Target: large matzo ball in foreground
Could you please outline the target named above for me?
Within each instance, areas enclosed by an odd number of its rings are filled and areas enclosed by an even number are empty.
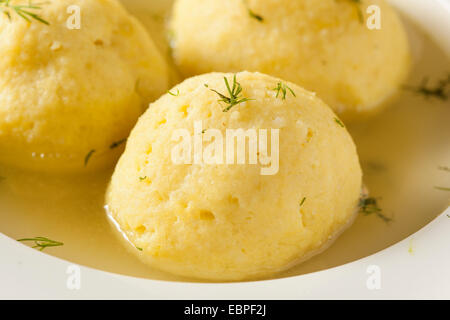
[[[0,20],[0,161],[18,166],[47,171],[68,171],[89,169],[111,164],[118,155],[119,148],[114,148],[125,138],[149,103],[159,97],[168,88],[168,71],[165,62],[141,24],[134,18],[115,0],[53,0],[40,3],[40,9],[24,9],[39,16],[42,21],[27,16],[29,21],[10,10],[11,21],[2,13]],[[66,26],[76,27],[75,5],[81,12],[80,29],[71,29]],[[28,1],[11,1],[10,5],[29,5]]]
[[[263,72],[291,81],[315,92],[345,120],[353,120],[372,113],[379,109],[388,98],[394,94],[404,81],[409,69],[409,46],[404,28],[396,12],[383,0],[363,0],[359,2],[350,0],[247,0],[176,0],[171,23],[174,60],[185,77],[214,71],[235,72],[246,70]],[[376,5],[380,10],[381,30],[367,28],[366,19],[373,25],[375,15],[365,13],[369,5]]]
[[[350,223],[355,215],[362,184],[361,171],[355,146],[347,130],[331,109],[313,94],[294,84],[258,73],[241,72],[236,75],[213,73],[188,79],[152,104],[133,130],[113,175],[106,198],[109,214],[129,240],[131,249],[149,266],[182,276],[218,281],[253,279],[269,276],[287,268],[324,248]],[[247,139],[243,150],[238,148],[238,140],[226,138],[232,129],[246,132],[258,140]],[[245,154],[245,164],[238,164],[237,155],[240,150]],[[260,137],[260,132],[267,132],[267,140]],[[252,155],[257,157],[257,162],[251,162]],[[230,162],[224,159],[230,155],[231,150]],[[217,156],[213,162],[209,156]]]

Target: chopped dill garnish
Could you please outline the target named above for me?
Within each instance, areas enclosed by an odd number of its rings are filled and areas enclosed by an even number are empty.
[[[439,166],[438,169],[444,171],[450,172],[450,167],[444,166]]]
[[[359,212],[365,215],[375,214],[377,216],[387,223],[393,220],[383,214],[382,213],[382,209],[379,207],[378,202],[376,198],[364,196],[360,198],[359,203]]]
[[[125,138],[118,141],[113,142],[109,147],[109,150],[112,150],[117,148],[123,144],[127,141],[127,138]],[[98,152],[97,151],[96,149],[91,149],[87,154],[84,159],[84,166],[86,167],[88,164],[94,153]],[[101,151],[100,154],[104,154],[107,150],[99,150]]]
[[[243,2],[247,9],[247,11],[250,17],[260,22],[263,22],[264,20],[264,19],[261,15],[257,14],[252,10],[251,9],[248,4],[247,0],[244,0]]]
[[[43,8],[38,5],[34,5],[31,1],[26,5],[16,5],[10,4],[11,0],[0,0],[0,11],[11,21],[12,17],[10,12],[15,12],[19,16],[29,22],[33,19],[49,26],[49,22],[45,20],[35,13],[29,10],[39,10]]]
[[[143,249],[139,247],[136,246],[136,249],[140,251],[143,251]]]
[[[116,148],[121,145],[127,141],[126,137],[125,139],[120,140],[116,142],[113,142],[110,146],[109,148],[112,149]]]
[[[88,154],[86,156],[84,160],[84,166],[86,167],[89,161],[92,156],[96,151],[97,150],[93,149],[91,150],[90,150]]]
[[[450,188],[444,187],[435,186],[435,189],[442,191],[445,191],[450,192]]]
[[[429,78],[427,77],[423,79],[421,85],[417,87],[405,86],[404,89],[423,95],[425,98],[434,97],[443,101],[447,101],[450,88],[450,72],[445,79],[440,80],[433,86],[428,86]]]
[[[147,178],[147,176],[143,176],[145,177],[139,177],[139,180],[142,181],[146,180]]]
[[[166,92],[173,96],[179,96],[180,92],[178,88],[177,90],[177,93],[176,94],[171,92],[170,90]]]
[[[202,132],[203,135],[206,131],[206,129],[203,129]]]
[[[305,197],[301,200],[300,205],[300,207],[302,207],[306,200],[306,197]]]
[[[249,7],[248,12],[250,16],[251,17],[259,21],[259,22],[263,22],[264,20],[264,18],[262,16],[255,13],[254,13]]]
[[[53,247],[60,246],[64,245],[64,243],[57,241],[52,240],[44,237],[37,237],[33,238],[27,238],[19,239],[16,241],[22,242],[33,241],[35,245],[31,248],[39,248],[40,251],[42,251],[46,248],[49,247]]]
[[[337,124],[343,128],[345,128],[345,126],[340,119],[339,119],[335,117],[334,119]]]
[[[240,97],[241,91],[242,93],[242,88],[239,82],[236,81],[236,73],[233,78],[233,82],[232,89],[230,86],[228,81],[226,77],[224,77],[225,84],[229,95],[229,97],[226,96],[213,89],[209,89],[219,95],[221,99],[217,100],[226,104],[228,105],[223,109],[223,112],[227,112],[234,106],[247,101],[254,100],[252,99],[244,98]],[[207,84],[205,84],[205,87],[209,88]]]
[[[281,82],[278,82],[277,87],[271,90],[277,91],[276,97],[277,99],[281,92],[282,96],[282,100],[284,100],[286,99],[287,91],[289,90],[294,97],[296,97],[296,95],[292,89],[288,86],[285,84]]]

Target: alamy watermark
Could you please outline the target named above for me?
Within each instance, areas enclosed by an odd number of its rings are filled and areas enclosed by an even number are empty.
[[[66,13],[70,15],[68,18],[66,22],[66,27],[71,30],[77,30],[81,29],[81,9],[79,6],[75,5],[70,5],[72,6],[67,7]]]
[[[72,290],[80,290],[81,288],[81,269],[79,266],[75,265],[69,265],[66,270],[66,274],[68,275],[66,282],[66,285],[67,289]]]
[[[174,164],[219,165],[224,164],[231,165],[235,164],[240,165],[246,164],[255,165],[259,164],[261,166],[260,171],[260,175],[274,175],[278,173],[279,167],[279,129],[226,129],[224,136],[221,130],[212,128],[204,130],[202,121],[195,121],[193,136],[190,130],[184,128],[175,130],[172,135],[171,140],[178,143],[171,149],[171,159]],[[270,154],[268,151],[270,146]]]
[[[366,286],[368,290],[380,290],[381,288],[381,268],[377,265],[369,265],[366,270],[366,273],[370,275],[369,276],[366,281]]]

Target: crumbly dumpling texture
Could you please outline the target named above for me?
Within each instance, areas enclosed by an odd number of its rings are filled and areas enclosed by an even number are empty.
[[[234,106],[224,113],[227,105],[218,101],[219,97],[211,88],[228,96],[224,76],[232,84],[233,74],[211,73],[186,80],[173,89],[150,106],[133,130],[113,175],[106,198],[109,213],[132,244],[131,249],[152,267],[186,277],[220,281],[251,279],[269,276],[286,268],[320,249],[352,220],[361,190],[362,176],[355,146],[348,132],[329,107],[313,94],[296,85],[259,73],[242,72],[237,74],[237,81],[242,87],[241,98],[253,99]],[[202,121],[204,154],[212,141],[208,137],[210,128],[219,130],[226,141],[226,129],[267,129],[268,143],[272,144],[270,129],[279,129],[279,171],[271,175],[261,175],[261,164],[249,164],[249,148],[246,149],[246,164],[181,164],[172,161],[172,154],[181,141],[175,134],[177,129],[187,129],[193,136],[195,121]],[[281,82],[288,87],[286,97],[274,89]]]
[[[316,93],[345,120],[356,120],[377,111],[384,101],[395,93],[407,75],[410,61],[408,40],[403,26],[396,12],[383,0],[363,0],[359,3],[351,0],[247,0],[176,0],[171,23],[174,60],[185,77],[214,71],[235,72],[246,70],[267,73],[294,82]],[[361,19],[361,12],[370,23],[373,15],[365,12],[369,5],[378,5],[381,13],[381,30],[370,30]]]
[[[11,21],[2,14],[0,21],[0,161],[37,170],[50,171],[63,171],[84,170],[84,162],[91,150],[95,150],[88,162],[88,169],[107,165],[117,158],[118,148],[109,148],[126,137],[150,102],[158,98],[168,87],[168,72],[166,63],[156,48],[152,40],[139,22],[127,12],[117,0],[51,0],[40,3],[41,9],[27,9],[49,22],[49,26],[32,18],[30,23],[11,10]],[[67,22],[72,26],[76,18],[74,6],[78,6],[81,14],[80,29],[68,29]],[[28,4],[28,1],[11,1],[11,4]]]

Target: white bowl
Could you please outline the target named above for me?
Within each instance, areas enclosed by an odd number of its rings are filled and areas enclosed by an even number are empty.
[[[172,282],[142,279],[114,274],[76,265],[29,248],[0,233],[0,299],[88,299],[92,298],[113,299],[378,299],[405,298],[415,299],[424,298],[450,299],[450,278],[447,273],[450,268],[450,207],[424,228],[400,242],[382,251],[357,261],[322,271],[288,278],[253,282],[215,284]],[[391,0],[393,4],[430,34],[445,51],[450,54],[450,39],[447,34],[450,29],[450,0]]]

